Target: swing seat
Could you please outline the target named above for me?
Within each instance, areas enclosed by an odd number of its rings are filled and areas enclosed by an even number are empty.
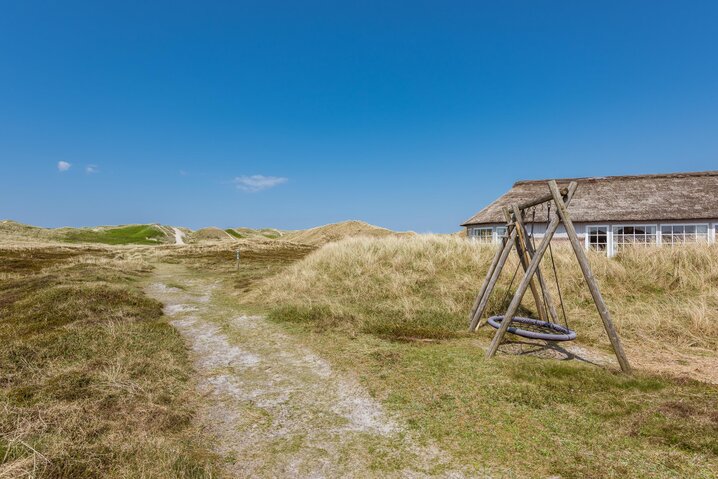
[[[513,317],[507,331],[513,334],[530,339],[537,339],[549,341],[567,341],[574,340],[577,336],[575,331],[561,325],[546,321],[522,317]],[[504,316],[493,316],[488,318],[488,324],[497,329],[501,326]],[[520,327],[514,327],[515,323]]]

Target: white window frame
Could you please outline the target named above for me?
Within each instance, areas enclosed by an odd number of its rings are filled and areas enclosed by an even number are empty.
[[[502,238],[506,233],[507,229],[508,229],[507,226],[496,226],[495,228],[494,226],[493,236],[494,242],[497,243],[501,242]],[[499,234],[499,229],[503,229],[503,233]]]
[[[478,226],[474,227],[471,227],[469,237],[473,240],[482,243],[487,244],[491,244],[494,240],[495,233],[494,232],[494,227],[490,226]],[[489,236],[484,238],[480,237],[478,231],[483,229],[484,231],[488,230],[490,232]]]
[[[619,250],[617,248],[616,237],[616,229],[629,227],[636,228],[645,227],[643,228],[651,227],[655,227],[655,234],[654,232],[655,240],[653,243],[640,243],[637,245],[641,246],[660,245],[660,229],[661,225],[657,224],[635,224],[627,223],[625,224],[616,224],[612,225],[611,229],[610,240],[611,245],[610,247],[612,255],[616,254]]]
[[[699,241],[692,242],[688,242],[684,241],[678,243],[671,241],[671,243],[663,243],[663,227],[666,226],[674,227],[678,226],[682,227],[689,226],[707,226],[706,237],[706,243],[710,245],[711,239],[711,223],[667,223],[665,224],[659,224],[660,235],[660,245],[667,244],[671,246],[677,245],[694,244],[700,244]],[[683,234],[685,240],[685,231]]]
[[[467,228],[467,237],[472,240],[483,243],[483,244],[500,243],[504,234],[508,228],[507,226],[472,226]],[[490,230],[491,234],[481,238],[478,232],[480,230],[486,231]],[[500,230],[504,230],[500,234]]]
[[[584,246],[586,251],[590,250],[590,246],[589,239],[590,236],[589,231],[590,228],[606,228],[606,248],[604,252],[609,257],[612,249],[612,231],[610,225],[606,224],[586,224],[585,227],[585,235]]]

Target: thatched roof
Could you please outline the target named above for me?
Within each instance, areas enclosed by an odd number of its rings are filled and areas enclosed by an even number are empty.
[[[569,208],[573,222],[657,221],[666,220],[700,220],[718,218],[718,171],[631,176],[619,176],[558,179],[559,187],[567,186],[570,181],[578,181],[578,188]],[[511,204],[526,202],[550,194],[546,180],[517,181],[510,190],[465,222],[462,226],[505,222],[502,208]],[[536,222],[546,222],[546,207],[538,207],[536,213]]]

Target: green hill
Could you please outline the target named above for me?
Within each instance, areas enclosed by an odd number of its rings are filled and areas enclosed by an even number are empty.
[[[167,234],[161,229],[154,225],[148,225],[132,225],[113,227],[106,227],[90,229],[71,229],[64,234],[63,241],[78,243],[99,243],[112,245],[133,244],[146,245],[157,244],[167,240]]]
[[[73,228],[69,227],[53,228],[45,228],[28,225],[9,220],[2,220],[0,224],[0,238],[7,240],[27,243],[36,242],[94,243],[113,245],[123,245],[127,244],[148,245],[166,243],[174,243],[174,233],[170,228],[149,224],[110,226],[103,226],[91,228]]]

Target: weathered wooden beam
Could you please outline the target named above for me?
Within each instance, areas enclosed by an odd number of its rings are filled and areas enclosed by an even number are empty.
[[[538,267],[542,258],[545,253],[554,234],[560,223],[560,217],[557,215],[551,220],[542,240],[533,257],[525,274],[504,316],[504,318],[492,341],[486,354],[487,359],[493,357],[502,341],[512,319],[516,313],[529,285],[530,280]],[[569,203],[577,187],[576,183],[572,182],[568,188],[565,200],[559,197],[559,201]]]
[[[504,248],[507,241],[507,237],[502,237],[500,245],[498,247],[487,272],[481,288],[475,299],[468,317],[469,323],[470,324],[479,305],[486,292],[491,278],[498,264]]]
[[[560,200],[560,194],[556,182],[552,180],[549,183],[549,187],[556,202],[558,214],[562,221],[594,301],[622,371],[629,373],[631,372],[631,367],[624,352],[620,338],[613,324],[606,304],[602,297],[598,284],[593,274],[586,254],[581,243],[578,238],[567,208]]]
[[[524,232],[519,226],[519,223],[515,219],[511,217],[510,209],[507,207],[502,210],[507,222],[515,222],[514,226],[517,230],[517,234],[515,242],[517,254],[523,270],[526,273],[530,259],[528,255]],[[530,283],[530,289],[536,305],[539,317],[542,321],[547,321],[544,304],[543,303],[540,292],[533,277],[532,276]],[[514,208],[516,205],[512,205]]]
[[[542,292],[544,301],[548,309],[552,321],[555,323],[559,323],[559,318],[543,275],[539,264],[536,271],[536,275]],[[526,250],[530,259],[531,259],[536,255],[532,244],[529,239],[529,235],[523,219],[522,213],[515,204],[512,205],[513,213],[517,226],[519,229],[519,238],[523,237],[526,246]]]
[[[494,270],[485,289],[484,293],[479,300],[479,303],[471,319],[469,330],[471,332],[475,331],[486,308],[490,296],[512,248],[513,248],[517,232],[516,228],[511,228],[507,241],[505,242],[495,269]]]
[[[521,211],[522,210],[535,206],[548,202],[553,200],[553,195],[549,193],[549,194],[527,202],[519,204],[518,207]],[[561,196],[566,196],[568,192],[568,189],[564,187],[560,189]]]

